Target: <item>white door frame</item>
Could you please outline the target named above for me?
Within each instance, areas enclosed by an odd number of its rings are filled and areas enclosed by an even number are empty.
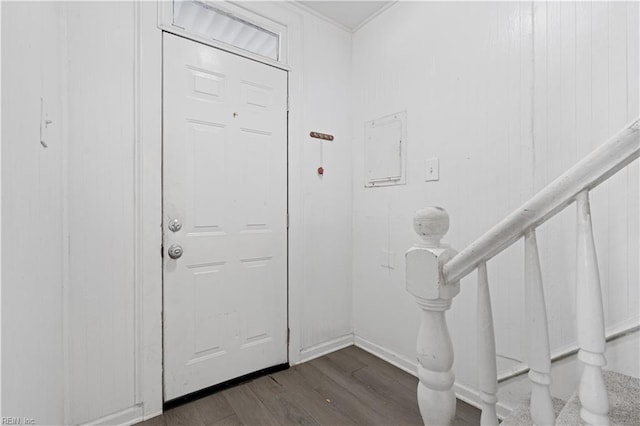
[[[134,124],[136,132],[135,149],[135,234],[134,238],[135,256],[135,308],[136,412],[146,419],[161,413],[163,401],[162,342],[162,260],[161,256],[162,234],[162,97],[162,31],[159,12],[166,3],[137,1],[135,6],[134,33],[135,58],[134,72]],[[290,217],[289,225],[288,292],[289,299],[288,312],[290,334],[289,347],[289,364],[294,365],[300,361],[300,347],[302,264],[303,235],[302,230],[303,192],[302,183],[302,148],[299,142],[303,140],[302,113],[302,75],[303,57],[302,32],[303,18],[295,8],[283,2],[252,2],[252,11],[287,26],[288,36],[287,60],[290,110],[288,124],[288,210]]]

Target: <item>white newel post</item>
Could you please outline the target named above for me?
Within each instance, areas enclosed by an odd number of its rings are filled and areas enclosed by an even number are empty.
[[[419,382],[417,392],[417,397],[421,415],[426,425],[449,425],[454,418],[456,407],[456,398],[453,390],[454,376],[452,369],[454,356],[453,349],[445,318],[445,311],[450,308],[452,299],[459,293],[459,282],[445,283],[442,273],[443,265],[457,253],[439,241],[449,229],[449,217],[444,209],[437,207],[431,207],[417,211],[414,217],[414,229],[422,240],[406,252],[406,267],[407,291],[413,295],[422,310],[422,317],[417,344]]]

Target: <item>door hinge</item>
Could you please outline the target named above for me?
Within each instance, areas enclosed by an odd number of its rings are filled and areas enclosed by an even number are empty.
[[[162,243],[161,246],[161,258],[164,258],[164,247]]]
[[[287,96],[286,109],[287,112],[291,111],[290,110],[290,100],[289,96]]]
[[[290,342],[290,328],[287,328],[287,344],[291,343]]]
[[[288,212],[286,215],[286,228],[288,231],[290,224],[290,217]]]

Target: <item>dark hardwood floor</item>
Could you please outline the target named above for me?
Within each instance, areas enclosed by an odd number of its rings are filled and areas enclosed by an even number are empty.
[[[300,365],[241,384],[166,411],[163,415],[139,424],[145,426],[266,425],[421,425],[422,421],[417,407],[416,394],[417,378],[356,347],[352,346]],[[476,425],[480,423],[480,410],[458,400],[455,425]]]

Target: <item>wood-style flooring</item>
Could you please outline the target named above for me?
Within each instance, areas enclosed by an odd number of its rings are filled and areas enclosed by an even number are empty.
[[[417,378],[354,346],[346,348],[292,368],[249,381],[166,411],[163,415],[139,424],[144,426],[277,425],[422,425],[416,398]],[[480,410],[458,400],[455,425],[476,425],[480,423]]]

